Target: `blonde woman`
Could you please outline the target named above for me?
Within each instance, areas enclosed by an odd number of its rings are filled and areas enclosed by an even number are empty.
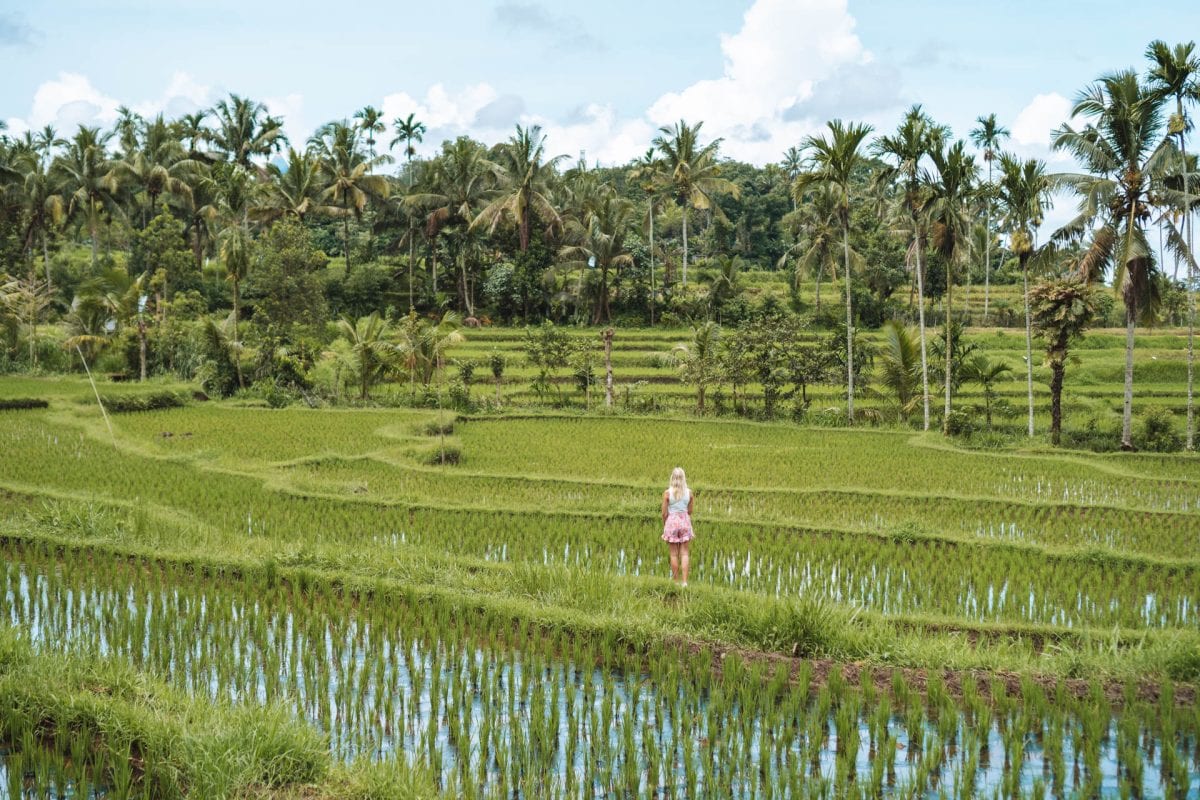
[[[687,484],[685,472],[682,468],[676,467],[671,474],[668,488],[664,491],[661,510],[664,527],[662,539],[669,544],[672,580],[679,582],[681,586],[687,586],[690,563],[689,550],[690,542],[694,537],[691,521],[693,498]]]

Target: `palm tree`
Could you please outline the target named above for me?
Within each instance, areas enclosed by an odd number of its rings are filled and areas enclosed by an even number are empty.
[[[1159,180],[1179,157],[1172,140],[1160,136],[1167,96],[1140,82],[1132,70],[1106,75],[1082,92],[1071,112],[1089,119],[1088,125],[1078,132],[1066,123],[1055,134],[1054,147],[1072,154],[1088,172],[1058,176],[1061,183],[1077,192],[1081,198],[1079,214],[1055,236],[1062,239],[1087,240],[1086,250],[1079,263],[1081,274],[1088,280],[1097,280],[1111,265],[1114,271],[1113,285],[1123,298],[1126,314],[1126,351],[1122,449],[1132,449],[1133,352],[1136,322],[1151,319],[1158,301],[1155,258],[1146,233]]]
[[[712,210],[718,218],[724,219],[724,214],[714,200],[718,194],[729,194],[735,197],[741,196],[739,186],[720,176],[721,169],[716,157],[722,140],[718,138],[706,145],[699,144],[699,133],[703,123],[690,126],[684,119],[672,126],[660,127],[660,134],[652,143],[662,153],[668,184],[674,200],[682,209],[682,245],[683,249],[682,284],[686,289],[688,262],[688,221],[690,209]]]
[[[349,246],[350,236],[349,222],[351,216],[360,220],[370,198],[385,198],[390,190],[386,177],[372,174],[373,166],[391,161],[390,156],[370,156],[360,151],[357,128],[343,121],[329,123],[321,127],[310,140],[310,144],[315,150],[320,173],[326,184],[322,197],[338,208],[343,221],[343,249],[345,261],[345,274],[349,276],[351,269]]]
[[[486,149],[468,137],[462,136],[452,142],[444,143],[442,153],[428,164],[427,191],[410,193],[405,202],[411,210],[427,209],[426,232],[436,245],[436,237],[445,230],[452,229],[466,236],[469,232],[474,220],[478,219],[478,210],[491,198],[499,169],[487,157]],[[462,288],[464,307],[468,304],[469,289],[465,275],[466,261],[462,257],[459,267],[464,271]],[[460,248],[460,255],[465,255],[465,250]],[[436,271],[433,277],[436,285]]]
[[[325,187],[322,182],[320,162],[316,154],[309,150],[299,151],[288,147],[286,170],[275,164],[268,164],[266,168],[270,179],[266,186],[262,204],[254,206],[250,212],[252,217],[268,222],[284,217],[293,217],[302,222],[312,213],[333,214],[338,210],[321,202]]]
[[[978,170],[972,157],[965,152],[965,144],[960,140],[947,149],[935,148],[930,154],[937,171],[937,178],[931,181],[932,196],[928,210],[929,217],[932,223],[932,243],[944,258],[946,266],[945,319],[945,396],[943,432],[949,434],[953,379],[953,349],[951,340],[953,323],[953,280],[956,266],[962,265],[970,255],[973,224],[972,207]]]
[[[33,249],[37,238],[41,240],[43,255],[44,278],[47,285],[52,285],[48,242],[50,234],[63,220],[66,206],[62,197],[56,190],[45,151],[29,147],[21,147],[12,161],[19,176],[18,197],[25,221],[23,243],[29,255],[31,267],[33,263]]]
[[[415,144],[420,143],[426,130],[425,124],[415,119],[415,115],[411,113],[405,118],[397,118],[392,122],[397,135],[391,142],[389,146],[393,147],[398,143],[403,143],[405,155],[405,171],[408,182],[408,189],[411,194],[414,181],[411,161],[415,153]],[[416,244],[414,228],[414,217],[409,213],[409,229],[408,233],[409,251],[409,299],[410,311],[414,306],[413,290],[415,263],[415,248]]]
[[[207,138],[207,133],[203,120],[209,115],[209,110],[201,110],[196,112],[183,115],[173,123],[177,135],[181,141],[186,140],[188,157],[194,160],[199,160],[201,156],[198,146],[199,142]]]
[[[854,330],[852,313],[850,229],[850,209],[853,173],[865,163],[864,142],[873,129],[870,125],[859,123],[844,123],[839,119],[828,122],[829,136],[810,136],[805,141],[804,147],[809,153],[809,170],[797,177],[793,190],[799,200],[808,187],[826,186],[836,194],[837,212],[843,233],[844,277],[846,305],[846,358],[848,393],[847,400],[848,424],[854,424],[854,355],[853,348]]]
[[[221,243],[221,257],[224,263],[226,278],[232,287],[232,313],[233,335],[232,344],[239,388],[245,387],[241,366],[239,328],[240,302],[240,286],[249,273],[251,241],[249,233],[244,225],[234,223],[224,231]]]
[[[1026,341],[1026,367],[1028,410],[1028,436],[1034,436],[1034,410],[1032,368],[1032,333],[1028,275],[1030,260],[1036,252],[1035,243],[1036,230],[1040,226],[1053,184],[1052,179],[1045,173],[1045,166],[1041,161],[1031,159],[1023,162],[1007,153],[1000,157],[1001,178],[997,195],[1004,211],[1002,226],[1009,236],[1009,249],[1017,256],[1022,275]]]
[[[923,179],[921,162],[935,150],[940,149],[943,141],[949,133],[948,129],[936,123],[916,104],[909,109],[894,135],[880,137],[874,144],[873,153],[891,162],[879,174],[877,179],[880,183],[895,184],[901,189],[899,210],[908,217],[913,239],[907,252],[915,265],[918,300],[918,324],[920,347],[921,381],[924,419],[922,428],[928,431],[930,422],[930,401],[925,317],[924,268],[926,211],[930,198],[929,188]]]
[[[624,241],[634,204],[609,189],[594,209],[586,214],[582,222],[571,220],[567,234],[568,244],[561,249],[559,256],[565,259],[564,268],[582,270],[590,265],[599,271],[600,281],[591,319],[593,325],[610,322],[611,318],[609,303],[609,272],[633,265],[633,257],[625,247]]]
[[[826,268],[830,269],[833,279],[837,281],[837,260],[841,234],[837,192],[828,186],[824,186],[808,194],[807,202],[783,218],[782,223],[793,232],[798,240],[782,254],[777,265],[782,269],[789,257],[796,256],[797,260],[794,268],[793,291],[799,296],[801,275],[806,273],[815,279],[815,313],[819,315],[821,308],[821,279]],[[851,262],[856,263],[859,259],[858,254],[851,250]]]
[[[181,198],[182,216],[185,224],[184,235],[191,243],[197,271],[202,271],[204,255],[214,232],[214,226],[219,216],[219,188],[213,174],[213,167],[201,164],[188,175],[189,192]]]
[[[218,101],[211,112],[215,116],[217,125],[215,129],[203,129],[205,138],[216,147],[225,159],[249,169],[253,158],[270,156],[280,151],[287,142],[280,118],[270,116],[265,105],[232,93],[229,98]]]
[[[630,174],[630,179],[639,181],[643,192],[647,195],[647,207],[645,219],[645,226],[648,231],[650,324],[654,326],[654,313],[656,289],[654,274],[655,262],[654,223],[658,205],[661,199],[666,175],[663,161],[656,155],[656,151],[652,146],[636,162]]]
[[[962,372],[962,379],[968,382],[978,383],[982,389],[985,403],[985,417],[987,426],[990,430],[992,426],[992,406],[997,394],[995,386],[1000,379],[1012,373],[1012,368],[1007,362],[990,360],[985,354],[976,354],[971,358],[964,361]]]
[[[718,348],[721,330],[720,326],[711,320],[694,327],[691,342],[677,344],[674,349],[674,357],[680,369],[682,381],[697,386],[697,414],[702,416],[705,412],[705,397],[708,386],[718,381],[720,374],[720,353]]]
[[[1071,344],[1083,335],[1095,312],[1094,289],[1077,276],[1068,279],[1043,281],[1030,289],[1030,304],[1033,315],[1033,326],[1046,342],[1046,364],[1051,370],[1051,440],[1054,445],[1060,444],[1062,414],[1061,403],[1064,376]]]
[[[386,131],[386,126],[383,120],[383,113],[369,104],[353,114],[357,126],[365,135],[365,140],[372,158],[376,155],[375,150],[375,134]]]
[[[971,141],[982,150],[984,160],[987,165],[987,189],[984,193],[986,238],[985,243],[985,294],[983,316],[984,325],[987,324],[989,309],[991,257],[990,253],[992,234],[990,215],[992,210],[994,190],[993,181],[993,162],[999,155],[999,146],[1002,141],[1010,136],[1010,131],[997,123],[995,113],[977,118],[978,127],[970,132]]]
[[[62,188],[67,198],[67,214],[72,217],[82,215],[87,224],[91,241],[91,262],[93,273],[96,269],[98,254],[98,230],[101,214],[106,210],[112,212],[118,209],[116,195],[118,186],[107,151],[107,143],[113,134],[100,132],[98,128],[81,125],[73,138],[68,142],[64,152],[55,159],[51,166],[51,174]]]
[[[191,191],[186,178],[199,165],[187,157],[182,146],[160,113],[153,121],[145,126],[141,145],[114,164],[115,173],[119,179],[132,185],[135,191],[145,192],[147,201],[142,210],[142,227],[148,223],[148,213],[153,213],[159,197],[165,193],[181,198]]]
[[[1186,104],[1200,102],[1200,59],[1194,54],[1195,43],[1178,44],[1172,49],[1163,41],[1157,40],[1148,45],[1146,56],[1154,63],[1150,73],[1150,83],[1161,93],[1176,100],[1176,110],[1168,122],[1168,134],[1177,136],[1181,163],[1184,215],[1183,230],[1185,238],[1188,268],[1187,277],[1189,315],[1188,320],[1188,365],[1186,449],[1194,450],[1195,419],[1193,394],[1194,374],[1195,286],[1192,207],[1196,204],[1189,191],[1189,167],[1185,137],[1192,127],[1186,113]]]
[[[780,165],[784,171],[788,178],[789,182],[794,182],[803,169],[803,153],[799,148],[792,146],[786,150]],[[794,212],[797,208],[796,197],[792,196],[792,209]]]
[[[532,221],[535,217],[550,226],[561,226],[561,217],[546,196],[549,179],[556,166],[565,156],[545,157],[545,138],[539,126],[524,128],[518,125],[514,136],[497,150],[496,161],[500,171],[500,192],[475,218],[471,227],[486,226],[489,233],[494,232],[501,219],[509,218],[518,229],[520,251],[525,252],[529,248]]]
[[[897,405],[897,413],[899,421],[905,421],[914,409],[919,398],[920,371],[919,348],[918,343],[909,331],[897,320],[891,320],[884,324],[885,342],[876,355],[876,360],[880,367],[879,383],[894,394]]]
[[[715,258],[716,273],[709,286],[709,305],[710,313],[716,313],[720,322],[720,311],[723,305],[738,294],[741,289],[741,282],[739,273],[742,266],[741,260],[738,256],[722,255]]]
[[[362,317],[355,322],[345,317],[339,319],[337,325],[340,335],[348,341],[357,364],[360,379],[361,393],[360,398],[364,401],[368,399],[370,386],[386,367],[390,355],[395,349],[390,340],[390,324],[375,311],[368,316]]]

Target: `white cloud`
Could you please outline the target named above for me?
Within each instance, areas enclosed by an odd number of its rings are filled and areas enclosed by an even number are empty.
[[[1039,94],[1017,114],[1012,126],[1012,139],[1015,144],[1030,147],[1050,148],[1052,131],[1071,118],[1071,103],[1059,93]]]
[[[844,94],[842,87],[867,84],[889,88],[887,92],[872,99],[873,108],[855,108],[861,114],[893,104],[899,84],[880,79],[881,69],[854,32],[855,22],[844,0],[757,0],[744,15],[742,28],[737,33],[720,37],[725,62],[722,77],[700,81],[678,92],[665,94],[652,105],[646,115],[656,126],[670,124],[680,119],[705,122],[705,134],[725,137],[723,153],[759,164],[777,160],[786,148],[797,143],[824,123],[829,98]],[[854,73],[862,71],[870,77],[855,81]],[[826,80],[837,86],[822,87]]]

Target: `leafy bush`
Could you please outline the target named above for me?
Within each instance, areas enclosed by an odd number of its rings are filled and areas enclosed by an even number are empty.
[[[967,436],[973,433],[975,429],[975,424],[973,418],[966,412],[959,409],[955,409],[950,412],[948,416],[943,417],[944,425],[944,429],[950,436]]]
[[[1182,448],[1182,439],[1175,429],[1172,411],[1162,407],[1153,406],[1146,409],[1142,416],[1139,436],[1136,443],[1140,449],[1149,450],[1155,452],[1175,452]]]
[[[101,395],[101,400],[106,410],[111,413],[124,413],[177,408],[185,405],[184,399],[176,393],[168,391],[162,391],[146,394],[114,395]]]
[[[7,399],[0,399],[0,411],[9,410],[26,410],[47,408],[49,404],[47,400],[34,398],[9,398]]]

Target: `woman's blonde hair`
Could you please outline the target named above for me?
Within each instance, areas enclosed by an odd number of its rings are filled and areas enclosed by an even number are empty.
[[[682,497],[686,496],[688,489],[685,472],[682,467],[676,467],[671,473],[668,490],[672,502],[678,501]]]

